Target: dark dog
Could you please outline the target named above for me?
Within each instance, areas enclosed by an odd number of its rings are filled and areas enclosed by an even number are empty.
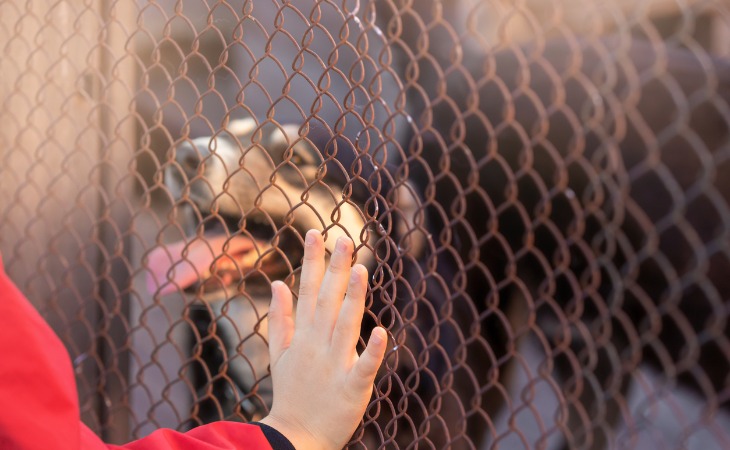
[[[508,399],[509,367],[517,355],[516,342],[525,335],[538,340],[545,350],[563,408],[557,421],[567,448],[603,448],[614,443],[616,425],[632,423],[624,402],[632,375],[644,362],[656,367],[667,384],[689,386],[707,400],[707,416],[730,405],[730,325],[727,320],[730,301],[730,250],[728,235],[730,220],[730,65],[686,50],[659,47],[639,40],[553,41],[542,47],[525,48],[486,55],[465,50],[458,65],[453,66],[453,52],[438,54],[439,40],[431,36],[438,53],[420,60],[411,98],[416,126],[410,144],[409,170],[416,185],[427,187],[433,193],[423,206],[432,229],[441,230],[439,246],[450,250],[437,256],[442,291],[433,297],[471,304],[475,312],[459,321],[461,330],[473,333],[459,345],[459,356],[451,356],[448,381],[473,385],[473,395],[459,397],[463,420],[456,426],[431,427],[425,437],[448,433],[452,449],[476,446],[483,430],[491,430],[491,419]],[[421,37],[411,36],[411,50],[416,54]]]

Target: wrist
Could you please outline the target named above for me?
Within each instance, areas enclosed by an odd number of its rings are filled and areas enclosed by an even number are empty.
[[[279,417],[273,414],[270,414],[257,422],[267,425],[280,433],[289,440],[296,450],[322,450],[327,447],[311,432],[303,426],[297,423]]]

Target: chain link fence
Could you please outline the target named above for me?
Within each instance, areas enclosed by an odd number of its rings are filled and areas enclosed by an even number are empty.
[[[215,420],[254,420],[266,414],[272,400],[266,340],[270,282],[282,278],[296,291],[305,230],[321,229],[329,249],[340,235],[352,238],[371,277],[363,335],[378,323],[389,329],[391,343],[363,422],[350,443],[353,448],[592,448],[730,448],[730,43],[730,5],[723,0],[519,0],[318,0],[284,1],[0,0],[0,145],[0,246],[6,271],[52,324],[74,359],[83,420],[109,442],[124,442],[165,426],[183,430]]]

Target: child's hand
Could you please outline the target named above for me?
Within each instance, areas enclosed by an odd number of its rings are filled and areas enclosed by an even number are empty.
[[[278,282],[272,284],[272,301],[269,313],[269,339],[274,400],[270,414],[260,422],[273,427],[289,439],[297,450],[320,449],[341,449],[346,445],[360,422],[371,396],[372,385],[386,348],[386,331],[380,327],[374,329],[364,352],[359,357],[356,351],[367,288],[367,270],[360,264],[351,268],[353,245],[348,239],[339,239],[326,274],[324,260],[325,247],[320,233],[314,230],[307,232],[295,326],[292,311],[292,294],[285,284]]]

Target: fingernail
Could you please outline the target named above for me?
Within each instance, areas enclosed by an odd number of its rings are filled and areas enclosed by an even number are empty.
[[[349,238],[343,236],[343,237],[338,238],[336,244],[336,250],[343,253],[348,251],[349,249]]]
[[[271,283],[271,288],[272,296],[275,295],[275,292],[283,282],[278,280]]]
[[[363,273],[367,274],[367,269],[363,266],[360,264],[356,264],[352,267],[351,274],[351,279],[354,281],[358,281],[363,274]]]
[[[305,237],[305,244],[308,245],[314,245],[316,241],[316,234],[320,232],[316,230],[313,229],[308,231]]]
[[[371,340],[373,344],[378,344],[382,343],[384,339],[383,340],[382,332],[379,332],[377,327],[372,331],[370,340]]]

